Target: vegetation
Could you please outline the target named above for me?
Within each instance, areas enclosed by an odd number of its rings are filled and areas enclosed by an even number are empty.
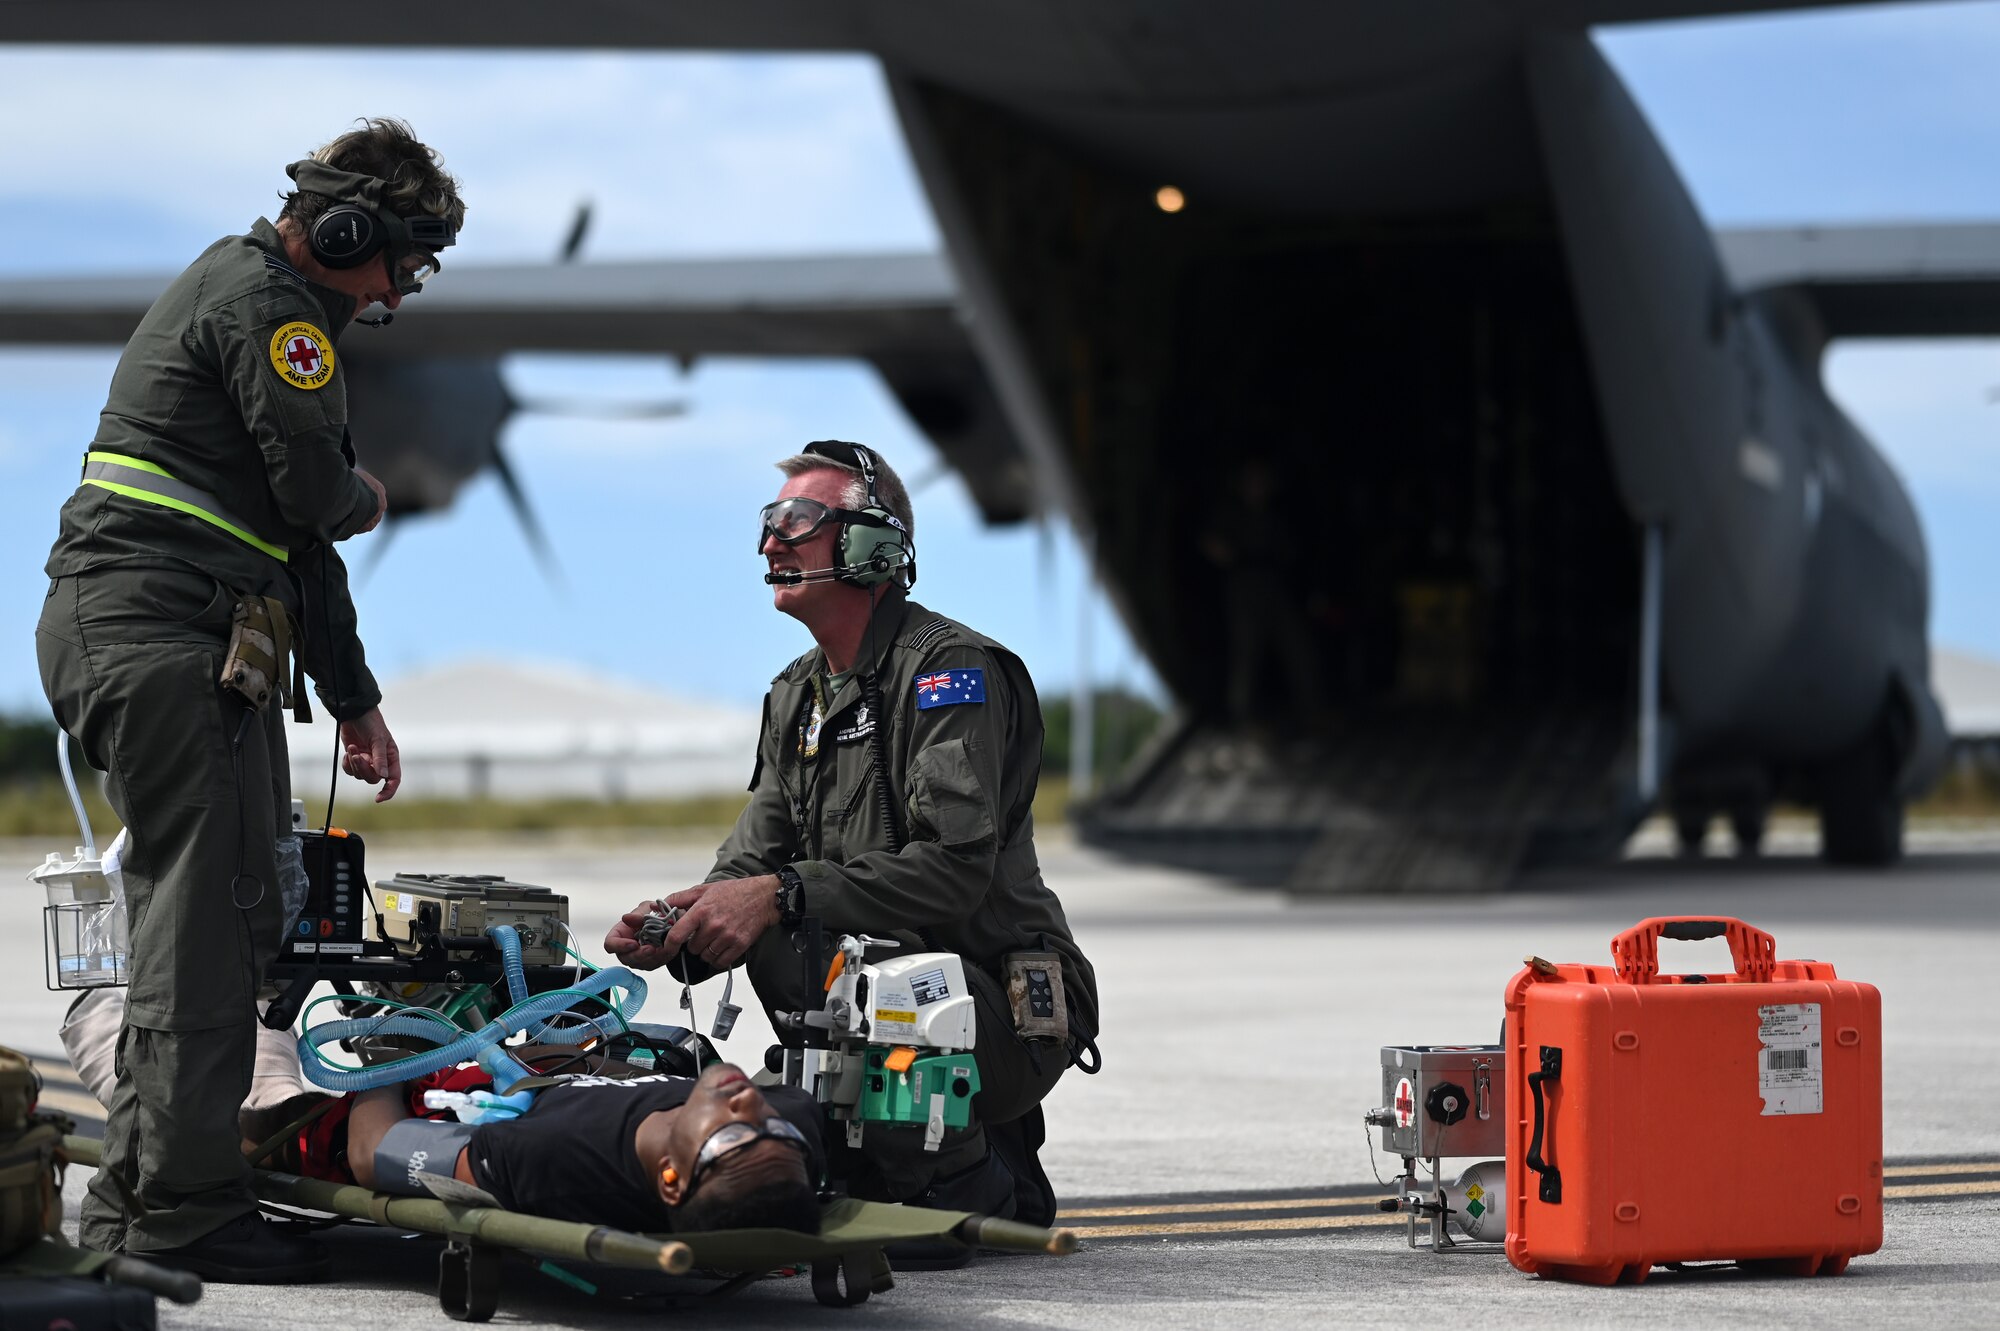
[[[1943,776],[1932,790],[1910,807],[1911,817],[1967,817],[1990,818],[2000,815],[2000,767],[1989,754],[1971,755],[1949,763]]]
[[[38,784],[54,779],[56,728],[52,720],[42,717],[0,715],[0,785]]]
[[[585,798],[522,800],[412,798],[408,791],[386,805],[345,794],[337,810],[339,825],[361,833],[446,832],[546,833],[601,830],[666,831],[720,840],[748,799],[742,791],[675,799],[604,800]],[[0,718],[0,836],[47,839],[55,849],[76,840],[75,816],[54,768],[54,724],[37,718]],[[1100,762],[1108,755],[1121,764],[1158,719],[1158,712],[1142,702],[1133,710],[1100,694],[1097,730]],[[1034,808],[1038,826],[1049,827],[1063,823],[1068,799],[1068,700],[1063,698],[1055,710],[1062,727],[1051,747]],[[72,750],[80,788],[99,844],[107,844],[120,822],[101,795],[101,779]],[[316,824],[324,814],[324,781],[295,792]]]
[[[1093,692],[1093,766],[1098,788],[1117,778],[1162,724],[1165,713],[1151,701],[1122,687],[1099,688]],[[1053,777],[1069,775],[1074,713],[1070,694],[1044,696],[1043,786]]]
[[[339,806],[339,823],[358,832],[545,832],[605,830],[666,831],[721,838],[748,798],[740,791],[685,798],[612,801],[584,798],[525,800],[400,798],[383,805],[356,798]],[[54,724],[42,718],[0,715],[0,837],[36,837],[67,845],[75,839],[75,818],[54,768]],[[1096,764],[1100,785],[1120,774],[1165,718],[1149,700],[1121,689],[1101,689],[1095,696]],[[2000,763],[1981,757],[1953,762],[1936,788],[1910,808],[1912,818],[2000,818]],[[1038,826],[1053,827],[1065,821],[1069,794],[1070,698],[1061,695],[1045,702],[1044,768],[1034,809]],[[99,843],[107,842],[120,823],[102,797],[100,780],[72,750],[81,789]],[[315,822],[323,810],[324,787],[298,792]],[[1811,810],[1790,810],[1809,817]]]

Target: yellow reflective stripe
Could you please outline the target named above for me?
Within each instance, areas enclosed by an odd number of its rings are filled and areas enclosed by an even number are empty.
[[[91,451],[86,453],[86,462],[99,462],[148,472],[170,480],[176,479],[167,471],[153,463],[123,455],[107,452]]]
[[[115,493],[165,506],[189,514],[228,532],[257,549],[283,562],[288,562],[288,552],[284,549],[266,542],[236,525],[185,501],[138,488],[96,478],[88,478],[82,484],[97,486]]]

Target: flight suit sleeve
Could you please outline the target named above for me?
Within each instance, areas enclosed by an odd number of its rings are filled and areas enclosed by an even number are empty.
[[[351,469],[340,448],[347,421],[345,378],[322,311],[310,297],[281,288],[267,288],[245,296],[196,321],[189,333],[218,371],[247,428],[263,454],[267,481],[288,526],[324,544],[345,539],[364,529],[377,511],[375,495]],[[275,362],[284,349],[278,334],[294,323],[305,325],[317,334],[318,354],[331,358],[331,370],[317,387],[301,387],[285,377]],[[318,367],[307,347],[300,347],[300,367]]]
[[[796,854],[796,829],[779,778],[783,724],[773,724],[773,696],[767,692],[763,705],[757,753],[749,788],[751,797],[726,840],[718,850],[715,862],[704,883],[772,874]]]
[[[339,721],[355,720],[380,704],[382,694],[367,664],[357,628],[357,616],[350,594],[344,561],[331,546],[321,545],[295,554],[295,564],[304,598],[303,632],[305,668],[323,705]]]
[[[1011,722],[1016,706],[1007,672],[993,656],[970,644],[944,647],[926,665],[926,671],[976,668],[982,673],[986,700],[920,708],[913,675],[882,679],[885,706],[895,711],[907,761],[902,813],[906,842],[901,851],[875,850],[847,858],[843,863],[804,860],[797,867],[805,886],[806,909],[848,931],[911,930],[962,919],[974,913],[992,884],[1005,818],[1002,802]]]

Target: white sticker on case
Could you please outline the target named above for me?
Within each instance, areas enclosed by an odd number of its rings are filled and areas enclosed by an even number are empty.
[[[1823,1090],[1820,1004],[1810,1003],[1760,1006],[1758,1074],[1763,1116],[1817,1114],[1823,1112]]]

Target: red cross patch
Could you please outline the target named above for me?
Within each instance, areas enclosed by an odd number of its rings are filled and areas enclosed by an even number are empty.
[[[295,388],[315,390],[323,386],[331,379],[335,364],[335,354],[330,339],[313,324],[295,320],[281,327],[272,336],[269,351],[271,363],[281,379]]]

